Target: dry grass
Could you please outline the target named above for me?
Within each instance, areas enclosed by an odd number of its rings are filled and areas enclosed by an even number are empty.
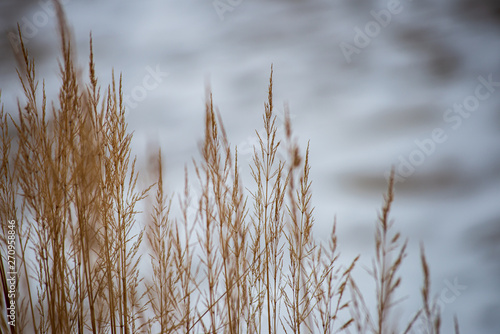
[[[9,301],[6,279],[7,219],[17,220],[17,321],[15,327],[9,326],[5,316],[0,317],[0,328],[3,333],[222,333],[329,333],[354,331],[360,333],[399,333],[390,313],[395,304],[395,293],[402,279],[397,274],[406,253],[406,245],[388,220],[393,197],[393,177],[389,185],[375,235],[375,257],[371,273],[376,282],[377,307],[372,314],[351,274],[358,257],[344,266],[340,264],[334,224],[328,246],[317,243],[312,233],[314,219],[309,174],[309,148],[303,153],[293,139],[290,121],[286,116],[286,138],[277,138],[276,117],[273,110],[273,81],[271,68],[268,100],[265,105],[262,133],[257,132],[260,144],[255,148],[251,168],[255,191],[249,193],[240,182],[237,148],[231,148],[209,90],[205,109],[205,137],[200,147],[202,159],[195,163],[195,182],[202,191],[194,196],[190,192],[190,178],[186,172],[184,193],[178,198],[164,192],[161,152],[151,158],[156,162],[149,173],[157,179],[151,187],[138,191],[138,175],[130,147],[132,136],[128,133],[122,97],[121,78],[101,91],[94,68],[91,38],[88,82],[84,83],[74,62],[68,29],[62,11],[58,6],[61,43],[60,71],[62,79],[58,101],[47,104],[43,86],[41,102],[34,61],[23,44],[18,74],[24,90],[25,102],[19,104],[19,119],[14,122],[2,109],[0,126],[2,142],[0,205],[2,223],[1,310],[4,315]],[[409,333],[417,319],[424,319],[429,333],[438,333],[440,326],[439,309],[431,302],[429,270],[422,250],[424,280],[422,308],[405,328]],[[145,202],[149,218],[140,219],[136,207]],[[284,146],[289,155],[286,162],[278,158],[279,146]],[[9,124],[13,124],[19,135],[14,141],[8,133]],[[177,205],[181,216],[173,217],[171,207]],[[187,211],[193,206],[197,209],[194,216]]]

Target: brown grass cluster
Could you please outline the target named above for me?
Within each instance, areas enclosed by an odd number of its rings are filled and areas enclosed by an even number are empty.
[[[260,143],[255,147],[251,169],[255,190],[250,192],[240,183],[237,148],[231,148],[209,91],[205,107],[205,134],[201,147],[201,160],[194,163],[196,183],[201,191],[197,194],[190,193],[191,176],[185,175],[185,192],[178,198],[164,192],[161,152],[155,159],[156,183],[145,189],[139,189],[135,159],[131,155],[131,135],[127,130],[120,78],[105,89],[101,89],[95,72],[91,38],[88,82],[84,83],[75,64],[68,29],[59,6],[61,48],[59,101],[48,103],[36,77],[35,63],[23,44],[19,73],[26,101],[19,103],[19,118],[15,121],[2,111],[0,124],[2,145],[0,212],[2,224],[1,255],[0,328],[2,333],[200,333],[403,333],[413,332],[440,333],[440,312],[431,301],[429,270],[422,250],[424,281],[422,292],[423,307],[402,331],[391,316],[397,289],[401,281],[398,272],[406,253],[406,244],[388,221],[393,197],[392,177],[375,234],[375,256],[371,273],[376,283],[376,309],[371,311],[352,275],[358,257],[344,265],[340,263],[334,224],[328,245],[320,245],[312,236],[313,212],[308,148],[302,152],[293,138],[290,121],[286,117],[285,138],[278,138],[273,102],[273,81],[271,69],[268,100],[263,114],[263,131],[257,134]],[[7,279],[7,220],[16,220],[17,291],[16,296],[16,326],[9,326],[6,310],[10,303]],[[277,151],[283,145],[288,153],[287,161],[279,160]],[[137,214],[139,203],[145,204],[149,218]],[[18,135],[14,138],[8,133],[12,124]],[[171,206],[177,206],[180,216],[173,216]],[[188,213],[191,206],[196,208],[196,215]],[[425,326],[416,329],[417,320]]]

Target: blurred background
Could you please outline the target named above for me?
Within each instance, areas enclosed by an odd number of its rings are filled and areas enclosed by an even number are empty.
[[[122,72],[129,128],[134,134],[133,149],[144,169],[150,148],[160,144],[165,158],[168,191],[180,192],[183,186],[183,168],[199,156],[198,143],[202,140],[205,87],[210,82],[215,103],[220,110],[231,142],[239,147],[240,161],[251,162],[252,146],[257,143],[255,129],[262,132],[262,118],[271,64],[274,64],[274,101],[281,133],[283,125],[283,103],[289,103],[295,133],[303,149],[310,140],[311,179],[316,218],[315,235],[318,240],[326,239],[336,215],[342,260],[346,263],[358,254],[362,254],[362,264],[369,267],[373,253],[373,234],[377,215],[387,186],[386,174],[395,165],[398,180],[392,216],[398,229],[409,238],[409,254],[402,271],[403,283],[398,293],[403,299],[395,314],[405,324],[420,304],[421,270],[418,244],[424,242],[432,277],[432,288],[442,307],[443,333],[452,333],[453,317],[456,313],[463,333],[500,333],[500,1],[446,0],[448,1],[274,0],[198,0],[92,1],[64,0],[63,4],[73,31],[83,75],[87,74],[89,34],[92,30],[97,71],[101,84],[106,85],[111,82],[111,70]],[[0,87],[5,111],[17,117],[17,96],[22,96],[12,49],[20,48],[14,33],[19,22],[27,46],[37,61],[38,78],[44,78],[49,98],[56,96],[59,82],[57,57],[59,48],[54,10],[50,0],[1,0],[0,5]],[[360,265],[356,274],[369,301],[373,299],[374,288],[365,270]],[[245,183],[252,183],[247,167],[242,167]]]

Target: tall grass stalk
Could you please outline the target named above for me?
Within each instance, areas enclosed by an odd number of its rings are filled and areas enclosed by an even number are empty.
[[[377,309],[370,311],[352,274],[359,257],[341,262],[334,222],[328,244],[322,245],[313,236],[314,212],[311,189],[309,147],[302,151],[294,138],[286,105],[285,136],[279,139],[273,100],[273,70],[271,66],[267,101],[264,105],[263,123],[250,167],[253,184],[248,191],[242,183],[237,148],[230,145],[219,113],[208,89],[205,106],[205,133],[200,146],[201,158],[194,161],[195,178],[190,179],[186,167],[184,192],[176,195],[165,192],[162,151],[153,155],[148,173],[156,181],[142,189],[138,186],[139,172],[131,152],[132,135],[127,128],[121,78],[112,74],[111,84],[102,90],[95,69],[91,36],[88,81],[80,77],[70,32],[60,5],[56,2],[61,43],[60,64],[61,83],[57,101],[47,102],[44,82],[39,86],[34,62],[23,42],[19,56],[19,76],[25,99],[19,102],[17,121],[0,110],[1,164],[0,212],[2,221],[0,281],[1,333],[297,333],[371,332],[380,334],[397,332],[390,310],[395,307],[395,292],[401,281],[398,273],[405,256],[407,244],[393,228],[388,218],[393,198],[393,176],[390,183],[375,235],[375,257],[371,273],[376,282]],[[10,326],[5,315],[10,301],[7,280],[7,220],[16,220],[17,250],[17,326]],[[430,273],[422,250],[422,266],[424,274],[423,307],[406,328],[408,333],[418,318],[437,334],[440,326],[439,310],[430,300]],[[142,203],[147,211],[140,216],[137,207]],[[280,149],[288,152],[288,159],[280,159]],[[8,134],[12,125],[18,137]]]

